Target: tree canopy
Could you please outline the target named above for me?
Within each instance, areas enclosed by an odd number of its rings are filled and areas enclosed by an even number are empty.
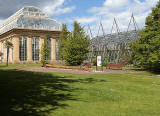
[[[43,64],[44,68],[45,66],[48,62],[49,58],[50,60],[49,56],[50,58],[49,53],[49,48],[48,44],[47,37],[44,38],[44,43],[42,44],[41,51],[41,63]]]
[[[145,68],[145,69],[156,70],[160,71],[160,1],[158,1],[156,7],[151,9],[153,10],[152,11],[146,19],[145,26],[145,28],[141,31],[139,33],[139,38],[137,39],[132,43],[131,42],[131,47],[132,53],[131,58],[134,64],[134,65]]]
[[[84,30],[80,25],[79,23],[75,21],[74,23],[74,27],[73,32],[69,32],[65,30],[65,31],[62,30],[61,38],[63,35],[64,37],[63,36],[63,41],[59,46],[61,47],[60,45],[62,45],[62,47],[60,50],[62,50],[61,53],[63,55],[61,55],[66,62],[66,64],[71,65],[79,65],[86,59],[87,55],[87,54],[89,51],[90,40],[88,36],[86,35]],[[59,40],[62,41],[61,39]],[[64,27],[63,28],[64,30]]]
[[[66,44],[69,32],[68,32],[66,24],[63,24],[62,27],[62,31],[60,35],[60,37],[58,41],[58,54],[60,59],[63,60],[64,60],[63,49],[65,49],[65,44]]]

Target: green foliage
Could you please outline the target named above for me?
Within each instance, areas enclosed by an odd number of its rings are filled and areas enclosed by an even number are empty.
[[[66,61],[67,65],[79,65],[86,59],[87,55],[88,51],[89,53],[89,48],[90,42],[89,37],[85,34],[84,30],[80,25],[80,24],[75,21],[74,24],[74,29],[72,33],[68,33],[67,38],[65,44],[65,46],[62,52],[64,60]]]
[[[102,66],[106,67],[108,63],[109,65],[109,62],[105,61],[103,61],[102,64]]]
[[[44,42],[41,47],[41,62],[43,65],[44,67],[45,65],[46,64],[47,64],[50,56],[49,55],[49,48],[47,40],[47,38],[44,38]]]
[[[8,48],[14,47],[13,46],[13,44],[9,41],[7,40],[5,43],[5,47]]]
[[[0,51],[0,58],[3,54],[2,51],[1,53]]]
[[[63,60],[64,60],[63,50],[65,49],[66,41],[67,43],[68,33],[69,33],[67,29],[67,27],[64,23],[62,26],[62,31],[60,35],[60,37],[58,41],[58,54],[60,59]]]
[[[159,0],[155,8],[152,9],[152,13],[146,18],[146,25],[144,29],[139,33],[139,38],[132,43],[131,44],[130,46],[132,51],[131,58],[133,62],[134,65],[137,66],[145,68],[150,70],[154,70],[159,71],[160,69],[160,2]]]
[[[97,64],[97,58],[96,57],[92,58],[93,67],[94,66],[98,65]]]

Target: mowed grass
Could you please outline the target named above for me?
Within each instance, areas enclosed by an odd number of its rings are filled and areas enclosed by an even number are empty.
[[[148,73],[142,72],[130,74],[99,74],[95,75],[91,74],[84,75],[61,73],[41,73],[21,71],[15,70],[15,65],[10,65],[8,69],[4,65],[0,65],[0,116],[160,116],[160,76],[155,74]],[[31,65],[16,65],[16,67],[20,68],[22,67],[29,66]]]

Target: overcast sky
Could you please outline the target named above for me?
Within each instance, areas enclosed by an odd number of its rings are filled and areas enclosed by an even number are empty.
[[[21,8],[25,6],[35,6],[40,8],[41,9],[49,16],[53,19],[55,19],[62,23],[66,23],[68,26],[70,30],[71,28],[74,20],[76,20],[80,22],[83,26],[85,26],[89,23],[94,34],[95,36],[96,34],[98,29],[98,25],[100,21],[101,20],[104,27],[106,33],[110,33],[114,17],[116,18],[121,31],[125,31],[127,28],[131,14],[133,13],[138,24],[139,28],[143,28],[144,26],[146,16],[150,13],[152,7],[156,7],[155,6],[158,0],[0,0],[0,24],[2,24],[4,20]]]

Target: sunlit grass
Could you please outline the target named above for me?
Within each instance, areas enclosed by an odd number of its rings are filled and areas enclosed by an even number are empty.
[[[7,67],[6,64],[0,64],[0,69],[3,70],[17,69],[23,68],[26,67],[38,66],[38,67],[43,65],[41,64],[9,64]]]
[[[160,76],[152,73],[135,71],[135,73],[125,74],[95,74],[97,75],[89,74],[84,75],[80,74],[54,73],[40,73],[21,71],[13,70],[16,68],[26,67],[32,65],[22,65],[14,66],[16,65],[11,65],[7,68],[0,65],[1,70],[0,71],[0,114],[3,116],[159,116],[160,114]]]

